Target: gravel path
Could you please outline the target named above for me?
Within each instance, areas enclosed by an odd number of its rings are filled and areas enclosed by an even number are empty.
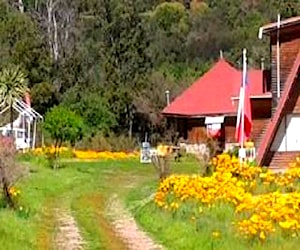
[[[164,248],[160,245],[156,243],[143,231],[139,228],[131,214],[127,210],[120,200],[118,199],[117,195],[113,195],[108,203],[106,208],[106,212],[112,221],[113,228],[116,233],[127,245],[129,250],[163,250]]]
[[[84,242],[82,238],[76,222],[72,215],[68,212],[57,210],[58,229],[57,231],[55,240],[56,244],[57,250],[82,250],[84,245]]]

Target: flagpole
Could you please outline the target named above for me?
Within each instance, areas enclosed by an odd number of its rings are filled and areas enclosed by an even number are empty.
[[[243,68],[242,83],[243,89],[241,105],[242,103],[241,126],[241,148],[243,151],[244,147],[245,129],[245,108],[244,106],[245,100],[246,76],[246,53],[247,53],[246,49],[243,49]]]
[[[276,51],[277,55],[277,98],[279,99],[281,95],[280,84],[280,28],[281,18],[280,14],[278,14],[277,23],[277,43],[276,47],[277,47]]]

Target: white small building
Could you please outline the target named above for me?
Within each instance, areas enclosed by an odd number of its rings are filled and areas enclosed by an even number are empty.
[[[13,135],[15,139],[16,149],[19,150],[25,150],[31,148],[35,148],[36,144],[37,123],[40,121],[43,121],[43,117],[29,105],[24,102],[18,99],[13,105],[13,109],[19,113],[18,117],[13,123]],[[8,123],[0,128],[0,133],[4,136],[10,136],[12,132],[10,123]],[[0,111],[0,115],[9,110],[9,107],[5,107]],[[0,105],[1,108],[4,105]]]

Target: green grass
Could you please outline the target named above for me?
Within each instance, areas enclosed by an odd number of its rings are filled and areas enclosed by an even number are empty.
[[[299,238],[290,239],[285,237],[279,233],[277,233],[268,238],[263,244],[257,240],[249,240],[242,237],[237,231],[232,223],[237,222],[237,218],[234,212],[234,208],[227,204],[222,204],[216,205],[210,208],[206,207],[202,207],[203,211],[200,215],[198,211],[192,211],[199,206],[186,205],[177,212],[173,213],[160,209],[152,202],[133,211],[136,221],[158,241],[168,249],[175,250],[187,249],[191,250],[195,249],[208,250],[226,249],[235,250],[246,250],[250,249],[257,250],[288,250],[297,249],[299,244]],[[144,183],[138,188],[133,189],[127,196],[127,204],[133,204],[155,192],[158,185],[154,182],[149,181]],[[175,167],[175,172],[186,172],[191,173],[199,171],[194,162],[189,162],[190,168],[185,168]],[[216,231],[220,233],[220,237],[215,238],[211,235]]]
[[[238,250],[245,250],[249,249],[258,250],[262,249],[273,250],[283,249],[281,250],[297,249],[299,244],[299,239],[287,239],[278,234],[275,235],[270,238],[264,243],[255,240],[253,241],[242,238],[236,231],[232,223],[235,219],[234,211],[229,205],[222,205],[211,208],[203,209],[203,214],[195,219],[188,217],[173,215],[172,213],[159,210],[154,204],[149,204],[140,210],[135,216],[136,219],[144,229],[151,233],[154,239],[155,239],[169,249],[176,250],[186,249],[193,250],[199,249],[208,250],[219,250],[223,249]],[[212,234],[214,232],[220,232],[220,238],[214,238]]]
[[[154,168],[150,165],[141,165],[138,159],[125,160],[119,161],[85,162],[72,161],[64,163],[64,167],[58,170],[53,170],[47,167],[45,161],[41,158],[21,159],[26,160],[25,165],[30,168],[29,174],[19,182],[17,186],[21,191],[20,203],[25,209],[29,209],[29,217],[25,218],[18,216],[17,212],[11,211],[7,209],[0,209],[0,241],[1,249],[9,250],[30,249],[54,249],[54,244],[53,240],[56,226],[55,213],[55,208],[68,209],[72,214],[78,223],[87,244],[87,249],[124,249],[124,243],[117,239],[113,232],[107,219],[104,214],[104,206],[106,201],[111,194],[116,193],[121,198],[126,197],[127,193],[138,185],[139,186],[148,181],[154,182],[157,178]]]
[[[12,211],[5,209],[0,209],[0,241],[1,249],[14,250],[25,249],[55,249],[53,241],[56,227],[55,212],[56,208],[66,209],[70,211],[76,220],[84,238],[87,243],[86,249],[125,249],[124,243],[114,234],[104,210],[108,198],[113,194],[117,194],[131,210],[138,223],[158,241],[171,250],[184,249],[236,249],[240,250],[247,249],[297,249],[299,243],[298,240],[288,240],[282,237],[273,237],[263,245],[257,242],[250,242],[237,235],[231,223],[235,217],[233,209],[229,206],[223,205],[204,209],[200,217],[194,218],[191,213],[174,215],[158,209],[152,201],[141,207],[141,201],[155,193],[157,186],[157,176],[152,165],[142,165],[135,159],[119,161],[85,162],[71,161],[64,163],[64,168],[53,170],[47,168],[44,160],[40,158],[29,158],[25,164],[30,167],[30,173],[17,185],[21,190],[21,203],[24,207],[29,209],[29,217],[25,218]],[[172,163],[171,170],[175,173],[198,173],[200,169],[192,159],[182,159],[182,163]],[[222,236],[216,240],[212,237],[213,231],[219,231]]]

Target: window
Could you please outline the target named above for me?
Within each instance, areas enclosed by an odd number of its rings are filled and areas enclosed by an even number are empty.
[[[224,116],[216,116],[214,117],[207,117],[205,118],[205,122],[207,130],[207,135],[214,137],[214,138],[222,136],[221,135],[222,124],[224,121]]]
[[[17,131],[17,138],[23,138],[24,136],[24,132],[22,131]]]

